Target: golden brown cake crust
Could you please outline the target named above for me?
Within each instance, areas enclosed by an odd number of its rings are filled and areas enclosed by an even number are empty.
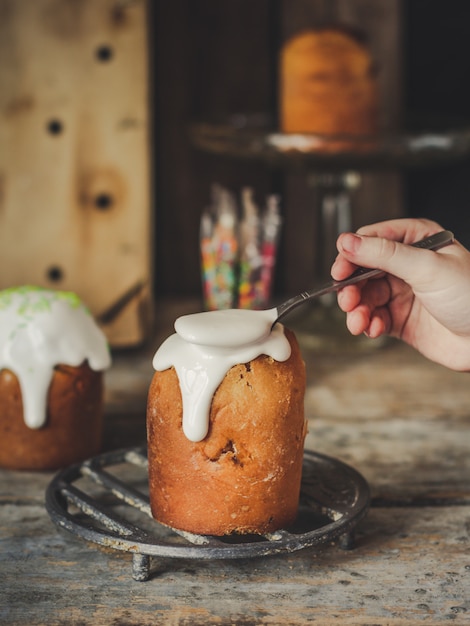
[[[99,452],[102,433],[103,377],[102,372],[94,371],[85,363],[78,367],[63,365],[56,366],[48,393],[47,419],[45,425],[39,429],[29,428],[24,422],[21,390],[17,377],[8,369],[0,369],[0,467],[12,469],[35,470],[54,470],[84,459]]]
[[[378,85],[372,58],[367,46],[346,29],[336,28],[326,28],[315,30],[309,30],[299,34],[286,42],[281,55],[281,91],[280,96],[281,108],[281,131],[292,133],[315,133],[329,135],[370,135],[376,133],[378,128]]]
[[[285,329],[293,351],[286,362],[278,362],[264,355],[250,362],[232,367],[215,393],[211,407],[209,432],[204,441],[193,443],[182,432],[182,402],[177,374],[173,368],[155,373],[149,390],[147,418],[150,498],[153,516],[163,524],[197,534],[266,533],[293,524],[297,514],[306,426],[304,414],[305,368],[294,333]]]

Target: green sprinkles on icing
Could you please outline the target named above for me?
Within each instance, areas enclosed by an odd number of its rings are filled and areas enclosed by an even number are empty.
[[[90,315],[90,310],[83,304],[78,295],[70,291],[53,291],[37,286],[25,285],[27,286],[13,287],[0,291],[0,310],[10,308],[13,302],[14,297],[20,295],[22,300],[18,307],[17,314],[26,318],[30,314],[46,312],[51,310],[51,303],[55,301],[64,301],[68,303],[71,308],[77,309],[81,307]],[[33,295],[40,296],[31,301],[29,296]]]

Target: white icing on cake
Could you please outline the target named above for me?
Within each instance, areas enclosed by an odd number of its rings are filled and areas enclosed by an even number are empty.
[[[31,428],[37,429],[45,425],[46,415],[47,396],[55,365],[61,364],[79,367],[86,359],[91,369],[98,371],[108,368],[111,363],[109,348],[104,334],[99,328],[88,310],[76,295],[70,292],[46,290],[38,287],[25,286],[0,291],[0,369],[7,368],[17,376],[21,389],[25,424]]]
[[[176,333],[170,336],[159,348],[153,358],[153,367],[158,371],[163,371],[173,366],[178,376],[182,397],[183,411],[183,431],[187,438],[194,442],[203,440],[208,433],[210,407],[214,393],[231,367],[240,363],[246,363],[264,354],[278,361],[285,361],[290,357],[291,347],[284,333],[284,327],[278,323],[271,330],[273,311],[230,310],[214,311],[179,317],[175,323]]]

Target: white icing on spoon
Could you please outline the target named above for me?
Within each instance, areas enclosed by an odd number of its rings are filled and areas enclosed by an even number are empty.
[[[111,360],[106,338],[87,309],[76,295],[70,292],[51,291],[37,287],[26,286],[0,291],[0,369],[7,368],[17,376],[21,388],[25,425],[35,429],[45,425],[46,415],[47,396],[54,369],[57,364],[65,364],[71,366],[80,366],[86,359],[91,369],[100,371],[110,366]]]
[[[260,311],[240,309],[229,309],[223,310],[206,312],[182,316],[175,321],[175,329],[178,335],[187,342],[199,345],[233,348],[262,341],[270,334],[272,326],[277,316],[277,309],[265,310]]]
[[[282,325],[277,324],[272,328],[273,320],[271,311],[258,311],[230,309],[188,315],[178,318],[175,323],[176,334],[171,335],[160,347],[153,358],[153,366],[159,372],[174,366],[179,380],[182,397],[183,411],[183,432],[190,441],[201,441],[206,437],[208,430],[210,409],[214,393],[230,368],[239,363],[246,363],[264,354],[278,361],[286,361],[292,352]]]

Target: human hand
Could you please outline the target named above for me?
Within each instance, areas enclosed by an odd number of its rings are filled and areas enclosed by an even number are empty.
[[[338,292],[338,303],[341,309],[347,313],[347,327],[354,336],[363,333],[374,339],[385,333],[402,339],[432,360],[455,370],[470,370],[470,252],[457,241],[437,252],[415,248],[409,245],[443,229],[440,225],[429,220],[407,218],[381,222],[360,228],[356,234],[344,233],[338,237],[337,246],[339,253],[331,269],[331,274],[336,281],[346,278],[359,266],[377,268],[385,271],[383,275],[344,288]]]

